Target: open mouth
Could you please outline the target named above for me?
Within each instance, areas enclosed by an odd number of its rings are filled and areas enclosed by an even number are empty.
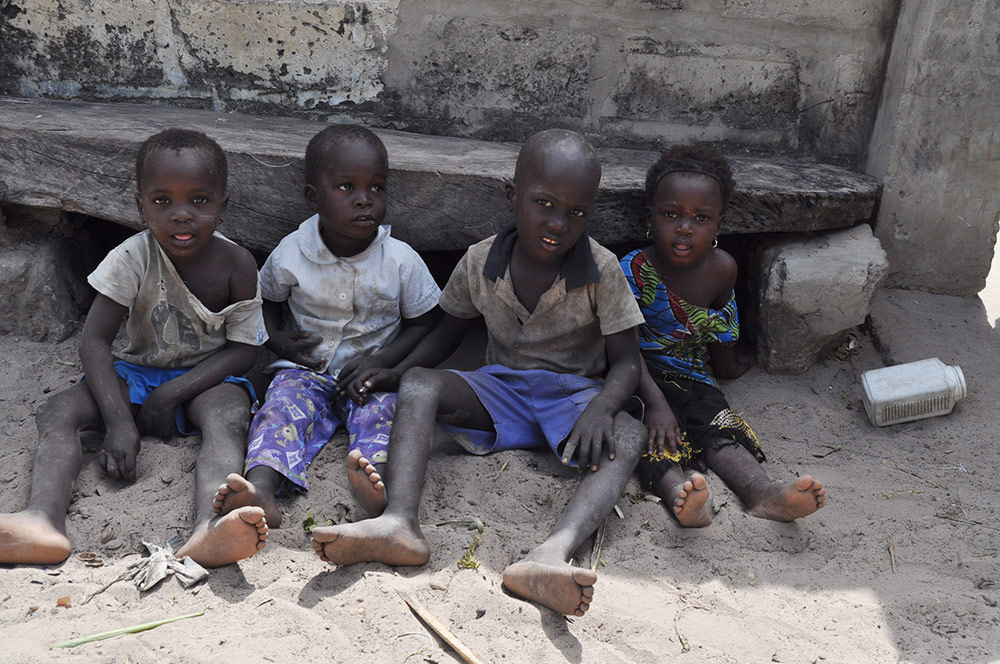
[[[556,249],[560,247],[561,243],[557,240],[542,236],[541,241],[542,245],[550,249]]]
[[[172,239],[178,242],[185,243],[191,241],[195,237],[193,233],[179,233],[172,235]]]

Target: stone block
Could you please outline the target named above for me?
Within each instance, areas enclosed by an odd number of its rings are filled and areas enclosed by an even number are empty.
[[[230,157],[230,203],[221,232],[251,249],[267,253],[313,211],[303,198],[302,159],[307,142],[324,124],[288,118],[259,118],[197,110],[126,104],[92,104],[0,98],[0,201],[24,206],[58,208],[140,228],[134,197],[134,156],[142,140],[165,127],[180,126],[200,130],[217,140]],[[518,146],[513,144],[379,131],[389,153],[391,194],[387,222],[393,226],[393,234],[420,251],[461,249],[496,232],[510,218],[502,183],[513,175]],[[737,187],[724,223],[723,233],[807,232],[848,227],[871,216],[880,186],[876,180],[835,166],[785,158],[755,158],[740,156],[731,159]],[[647,169],[659,156],[649,151],[599,149],[603,172],[601,186],[588,230],[597,241],[610,245],[643,242],[647,212],[642,186]]]
[[[803,236],[778,239],[759,253],[757,264],[759,295],[759,318],[758,355],[766,370],[777,373],[801,373],[810,367],[829,344],[838,340],[844,331],[863,323],[871,308],[874,295],[885,279],[889,266],[885,253],[869,226],[864,224],[845,230],[828,232],[809,237]]]

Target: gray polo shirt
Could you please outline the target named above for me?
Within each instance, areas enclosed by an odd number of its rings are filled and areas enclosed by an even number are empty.
[[[510,252],[516,239],[516,230],[509,227],[499,234],[471,246],[453,272],[441,296],[440,305],[445,312],[460,318],[470,319],[482,315],[488,328],[487,364],[499,364],[515,369],[542,369],[597,378],[603,376],[607,367],[604,337],[640,325],[644,320],[615,255],[585,235],[567,256],[562,273],[541,297],[533,312],[529,313],[518,299],[513,289],[509,268]]]

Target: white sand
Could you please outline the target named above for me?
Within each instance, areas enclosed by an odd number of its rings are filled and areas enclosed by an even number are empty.
[[[861,406],[860,372],[883,364],[869,336],[849,359],[824,361],[802,376],[770,376],[756,369],[725,387],[734,407],[744,412],[764,443],[771,475],[787,480],[809,472],[829,489],[826,508],[794,525],[749,518],[715,476],[708,476],[719,513],[708,529],[682,531],[655,502],[619,500],[624,519],[610,516],[594,607],[584,618],[570,620],[505,594],[500,585],[502,568],[542,539],[576,484],[572,476],[557,473],[547,456],[521,451],[481,459],[444,453],[432,460],[421,516],[426,524],[475,515],[488,527],[479,547],[480,570],[460,569],[457,565],[474,534],[455,525],[426,530],[434,551],[430,564],[414,569],[370,565],[336,569],[316,559],[299,524],[309,512],[330,517],[338,502],[353,506],[342,467],[347,445],[339,435],[312,468],[313,490],[308,496],[281,502],[287,521],[258,556],[213,572],[205,585],[185,592],[173,578],[143,596],[128,582],[117,583],[85,605],[83,599],[113,579],[136,557],[142,539],[165,539],[190,525],[196,438],[143,444],[139,482],[130,487],[105,480],[92,453],[87,455],[68,525],[75,554],[59,567],[0,567],[1,662],[455,662],[461,660],[417,620],[400,598],[411,593],[485,662],[771,662],[920,663],[1000,661],[1000,536],[997,439],[1000,362],[996,316],[978,300],[890,290],[880,294],[873,318],[886,357],[897,363],[934,356],[965,369],[970,395],[952,415],[884,429],[871,427]],[[33,413],[49,392],[63,388],[80,371],[59,361],[77,362],[75,337],[61,344],[33,344],[5,336],[0,342],[0,402],[0,511],[17,510],[27,498],[35,435]],[[202,610],[205,616],[69,650],[48,650],[57,640]],[[92,551],[106,563],[91,569],[78,556]],[[590,545],[583,546],[578,563],[590,564]],[[58,608],[57,599],[69,596],[72,607]]]

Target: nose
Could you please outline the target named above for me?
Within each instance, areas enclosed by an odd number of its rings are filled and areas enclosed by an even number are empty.
[[[182,223],[190,221],[193,218],[191,212],[186,205],[175,205],[171,211],[171,220],[178,223]]]
[[[356,207],[369,207],[372,205],[373,201],[370,190],[369,192],[367,188],[359,188],[354,203]]]

